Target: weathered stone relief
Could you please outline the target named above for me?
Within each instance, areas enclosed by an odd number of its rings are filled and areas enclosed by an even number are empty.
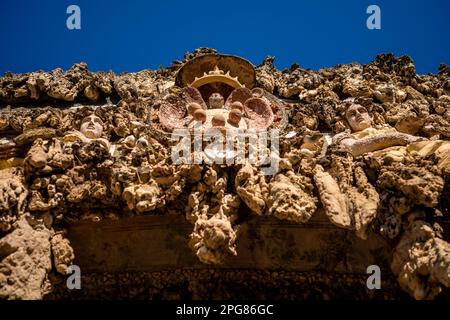
[[[165,69],[118,75],[111,73],[91,73],[83,62],[66,71],[36,72],[25,74],[6,74],[0,80],[0,297],[10,299],[40,299],[51,290],[50,272],[64,275],[76,256],[64,231],[71,222],[82,220],[118,219],[138,215],[182,215],[193,226],[188,246],[202,263],[218,265],[238,254],[239,228],[247,216],[270,216],[291,223],[308,225],[309,220],[322,208],[331,223],[355,233],[362,240],[374,233],[382,235],[394,248],[392,270],[402,288],[415,299],[433,299],[442,289],[450,286],[449,234],[438,223],[449,221],[449,203],[443,195],[450,186],[450,69],[442,65],[437,75],[417,75],[410,58],[380,55],[368,65],[350,64],[315,71],[302,69],[297,65],[281,71],[274,68],[272,56],[267,58],[256,68],[241,58],[219,55],[211,49],[200,49]],[[170,137],[176,129],[195,130],[198,123],[202,132],[215,127],[225,136],[232,130],[250,131],[279,130],[280,149],[274,156],[280,162],[275,175],[263,175],[260,166],[248,162],[175,164],[171,155],[177,143]],[[219,157],[217,150],[205,150],[209,158]],[[244,150],[246,154],[256,147],[246,142]]]

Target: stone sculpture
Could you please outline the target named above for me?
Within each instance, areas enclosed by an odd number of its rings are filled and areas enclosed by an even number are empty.
[[[212,49],[199,49],[165,69],[122,74],[89,72],[86,63],[77,64],[65,72],[61,70],[6,75],[0,78],[0,259],[0,299],[39,299],[57,294],[69,267],[77,257],[67,229],[75,223],[94,223],[140,218],[146,216],[182,218],[189,223],[189,258],[211,267],[213,275],[223,263],[229,267],[240,253],[238,244],[243,234],[254,236],[255,219],[273,219],[283,226],[303,226],[299,231],[315,228],[319,214],[324,216],[327,230],[347,230],[328,235],[335,246],[315,249],[310,255],[297,256],[295,245],[284,233],[267,235],[267,257],[279,260],[280,274],[265,270],[238,272],[231,278],[244,283],[253,278],[259,279],[268,271],[271,280],[280,279],[286,283],[302,283],[301,288],[312,286],[320,280],[332,287],[329,275],[348,265],[345,257],[338,263],[332,254],[339,256],[351,238],[362,247],[373,237],[380,238],[393,252],[388,262],[399,286],[414,299],[431,299],[448,294],[450,284],[449,213],[450,68],[442,65],[436,75],[418,75],[410,58],[381,55],[367,65],[351,64],[311,71],[296,65],[282,71],[276,69],[270,56],[257,68],[243,58],[219,54]],[[239,131],[245,133],[278,130],[279,150],[271,154],[280,163],[274,175],[265,175],[261,163],[241,162],[223,162],[175,163],[171,155],[177,143],[171,137],[180,129],[189,133],[214,129],[224,136]],[[312,254],[323,259],[317,267],[330,273],[306,271],[307,276],[285,272],[290,263],[311,259]],[[213,297],[212,289],[192,275],[185,289],[195,297]],[[130,296],[136,297],[144,291],[153,297],[168,292],[163,279],[179,276],[169,270],[167,277],[155,274],[155,287]],[[233,150],[203,149],[208,158],[236,158]],[[350,275],[338,282],[349,286],[352,296],[356,287]],[[275,290],[280,298],[291,297],[293,288]],[[246,141],[243,149],[246,154],[259,147]],[[335,289],[316,292],[324,298],[337,293]],[[364,287],[357,296],[371,296]],[[172,234],[160,241],[172,242]],[[115,258],[122,254],[111,250]]]
[[[370,152],[381,154],[393,161],[401,161],[402,157],[407,153],[412,153],[417,154],[423,157],[433,154],[439,158],[438,167],[445,172],[449,172],[450,166],[450,141],[436,140],[428,140],[424,138],[405,133],[399,132],[394,128],[389,127],[377,129],[372,127],[372,120],[367,111],[363,106],[356,104],[351,104],[346,112],[346,118],[353,132],[352,134],[341,133],[334,137],[335,143],[339,143],[345,150],[349,151],[352,155],[357,156]]]

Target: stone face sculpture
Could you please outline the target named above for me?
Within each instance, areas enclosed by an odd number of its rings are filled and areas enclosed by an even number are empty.
[[[80,131],[82,133],[88,138],[91,139],[97,139],[101,137],[103,132],[103,122],[99,117],[94,114],[91,114],[83,119],[81,124]]]
[[[210,95],[208,102],[209,100],[209,108],[212,109],[219,109],[223,108],[224,104],[224,98],[220,93],[216,92]]]
[[[66,133],[63,139],[65,143],[69,143],[77,141],[80,141],[84,143],[97,142],[109,150],[110,144],[108,140],[102,137],[103,131],[103,122],[100,117],[99,117],[94,114],[91,114],[82,119],[80,129],[79,131],[70,131]]]

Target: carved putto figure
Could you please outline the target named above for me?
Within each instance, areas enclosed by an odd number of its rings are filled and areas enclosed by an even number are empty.
[[[373,121],[365,107],[358,104],[352,103],[348,108],[345,114],[346,119],[352,130],[352,134],[346,133],[341,133],[336,135],[333,139],[335,143],[340,145],[345,150],[349,152],[354,156],[357,156],[372,152],[376,155],[380,155],[393,161],[402,161],[403,157],[408,153],[417,154],[423,157],[433,154],[439,159],[437,167],[445,172],[450,172],[450,142],[442,140],[428,140],[424,138],[400,132],[391,127],[375,128],[373,125]]]

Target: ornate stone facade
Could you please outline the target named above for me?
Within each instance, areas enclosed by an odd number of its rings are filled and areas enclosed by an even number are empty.
[[[294,65],[289,69],[277,71],[270,56],[256,67],[244,59],[201,48],[162,70],[120,74],[90,72],[83,62],[65,71],[5,74],[0,81],[0,299],[84,298],[234,298],[247,291],[249,298],[400,298],[431,299],[447,296],[450,283],[450,205],[450,68],[442,64],[437,75],[418,75],[410,58],[383,54],[367,65],[352,64],[312,71]],[[279,163],[275,175],[262,174],[262,163],[175,163],[171,153],[176,146],[172,133],[181,128],[191,133],[198,127],[202,133],[215,128],[226,138],[231,132],[278,130],[279,150],[273,155]],[[365,287],[366,267],[376,263],[385,275],[381,292],[372,292]],[[80,265],[84,289],[71,291],[64,286],[70,264]],[[236,157],[228,148],[223,154],[213,148],[203,150],[209,159]],[[256,147],[244,141],[244,154]],[[213,278],[219,287],[210,287]]]

